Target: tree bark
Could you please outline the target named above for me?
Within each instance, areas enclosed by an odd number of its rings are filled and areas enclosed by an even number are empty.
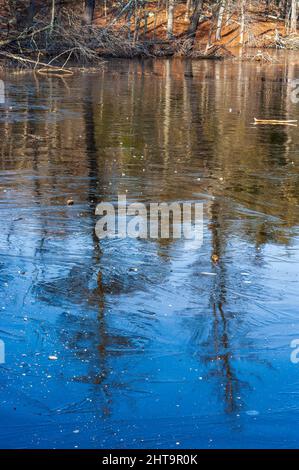
[[[91,25],[93,20],[95,7],[95,0],[85,0],[84,9],[83,19],[83,23],[87,25]]]
[[[186,8],[185,19],[188,20],[189,20],[192,4],[192,0],[187,0],[186,4]]]
[[[15,15],[17,27],[19,28],[30,27],[32,26],[34,18],[36,11],[36,0],[30,0],[29,6],[24,10],[19,11],[17,10]]]
[[[170,39],[173,37],[173,33],[174,15],[174,1],[176,0],[169,0],[168,3],[168,9],[167,28],[167,38]]]
[[[245,26],[245,0],[241,0],[241,16],[240,33],[240,37],[239,42],[242,46],[244,44],[244,40]]]
[[[297,0],[292,0],[291,7],[291,23],[290,32],[292,33],[296,33],[297,31]]]
[[[195,8],[193,12],[188,30],[188,35],[189,37],[194,39],[195,37],[198,24],[200,16],[201,16],[203,4],[203,0],[197,0]]]
[[[32,25],[33,21],[36,11],[36,0],[30,0],[30,3],[27,12],[27,23],[28,25]]]
[[[52,0],[51,14],[50,31],[51,33],[53,30],[55,20],[56,6],[56,0]]]
[[[224,12],[225,10],[226,2],[225,0],[221,0],[220,3],[217,22],[216,36],[216,40],[219,41],[221,39],[222,25]]]

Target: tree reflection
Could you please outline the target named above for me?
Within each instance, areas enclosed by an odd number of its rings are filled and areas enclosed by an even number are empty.
[[[214,353],[208,358],[214,365],[216,370],[211,373],[218,377],[223,391],[226,411],[228,413],[236,412],[242,403],[237,397],[241,390],[241,384],[239,380],[232,364],[233,358],[233,354],[231,349],[229,333],[229,319],[225,310],[227,302],[227,270],[225,264],[225,255],[226,239],[224,222],[220,215],[224,213],[224,206],[217,200],[212,203],[211,212],[211,221],[210,228],[212,235],[211,246],[212,244],[212,254],[217,260],[217,275],[211,289],[211,302],[213,317],[212,337]]]
[[[66,86],[55,78],[39,83],[28,77],[28,90],[13,96],[15,109],[3,112],[1,132],[0,159],[4,187],[9,177],[10,200],[1,193],[3,205],[10,203],[14,218],[5,225],[1,242],[10,255],[29,257],[32,263],[31,284],[26,294],[31,302],[39,301],[46,316],[59,312],[55,326],[58,338],[55,346],[66,347],[72,359],[66,359],[66,379],[92,385],[93,397],[100,416],[111,414],[117,390],[132,390],[132,380],[119,373],[119,359],[137,349],[144,374],[151,368],[144,360],[145,345],[154,343],[166,348],[165,343],[189,356],[188,347],[180,337],[182,325],[192,338],[199,322],[212,332],[198,345],[197,357],[204,357],[208,377],[215,376],[227,414],[238,411],[244,400],[244,384],[235,365],[236,354],[233,332],[238,326],[230,312],[233,306],[241,311],[243,304],[231,296],[231,283],[240,281],[238,251],[227,257],[228,245],[232,239],[240,250],[246,246],[252,272],[266,263],[261,248],[273,245],[290,246],[298,232],[298,211],[299,195],[295,160],[299,134],[288,128],[253,128],[251,124],[253,117],[285,117],[294,112],[287,98],[287,79],[296,73],[286,66],[282,73],[284,81],[278,81],[275,67],[264,68],[255,65],[196,62],[156,61],[149,64],[138,62],[112,64],[98,74],[71,77]],[[205,220],[211,234],[201,252],[193,252],[174,240],[139,240],[115,243],[99,242],[95,236],[95,205],[102,199],[115,201],[118,194],[128,194],[128,200],[152,202],[205,201]],[[171,340],[156,341],[161,329],[164,335],[172,334]],[[70,195],[76,202],[69,208],[66,201]],[[246,322],[245,314],[240,314],[239,324]],[[19,87],[24,80],[16,77],[15,82]],[[193,317],[190,322],[184,321],[184,315]],[[199,321],[195,309],[203,313]],[[52,333],[54,328],[49,321],[47,325]]]

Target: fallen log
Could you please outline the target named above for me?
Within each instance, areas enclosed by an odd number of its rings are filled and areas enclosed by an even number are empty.
[[[60,67],[55,68],[45,67],[45,68],[36,70],[38,71],[36,72],[41,75],[49,75],[57,77],[64,77],[69,76],[74,74],[74,72],[68,69],[64,69]]]
[[[278,125],[293,125],[297,126],[297,120],[282,120],[270,119],[272,120],[266,119],[260,119],[254,118],[254,124],[259,124]]]

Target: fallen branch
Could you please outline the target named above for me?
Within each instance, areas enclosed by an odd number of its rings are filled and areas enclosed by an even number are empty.
[[[50,70],[57,73],[58,72],[63,71],[65,75],[69,74],[73,75],[72,71],[68,69],[62,69],[62,67],[60,67],[41,62],[40,62],[27,58],[8,52],[2,51],[0,51],[0,55],[4,56],[10,59],[21,62],[26,63],[37,65],[44,67],[46,68],[44,69],[38,69],[39,74],[41,70],[48,71],[45,73],[49,73]]]
[[[254,118],[254,124],[258,124],[277,125],[290,125],[297,126],[297,120],[276,120],[274,119],[270,120],[264,119],[260,119]]]
[[[41,75],[48,75],[50,74],[51,76],[64,77],[73,75],[74,73],[73,71],[66,69],[60,68],[56,67],[58,68],[50,68],[38,69],[37,72],[38,73]]]

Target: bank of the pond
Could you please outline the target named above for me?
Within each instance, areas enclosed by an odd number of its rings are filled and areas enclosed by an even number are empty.
[[[176,4],[174,11],[173,34],[170,38],[167,29],[167,10],[164,4],[158,7],[155,2],[149,2],[138,13],[138,22],[128,19],[128,15],[117,13],[114,7],[103,12],[99,5],[96,9],[93,22],[90,26],[82,23],[82,13],[75,9],[71,15],[67,9],[59,9],[51,22],[49,18],[49,11],[45,10],[34,17],[34,21],[29,25],[23,21],[15,20],[10,17],[12,13],[4,9],[0,10],[2,21],[0,25],[0,61],[6,65],[29,67],[37,69],[47,67],[53,68],[73,65],[88,66],[102,63],[103,58],[178,57],[197,59],[230,59],[236,57],[243,60],[252,59],[271,63],[271,58],[265,49],[299,49],[299,36],[289,33],[284,20],[265,13],[258,5],[248,10],[246,28],[242,32],[237,11],[223,22],[220,38],[216,38],[215,15],[205,11],[199,21],[195,33],[190,35],[189,29],[190,21],[185,4]],[[255,48],[256,53],[247,52]]]

